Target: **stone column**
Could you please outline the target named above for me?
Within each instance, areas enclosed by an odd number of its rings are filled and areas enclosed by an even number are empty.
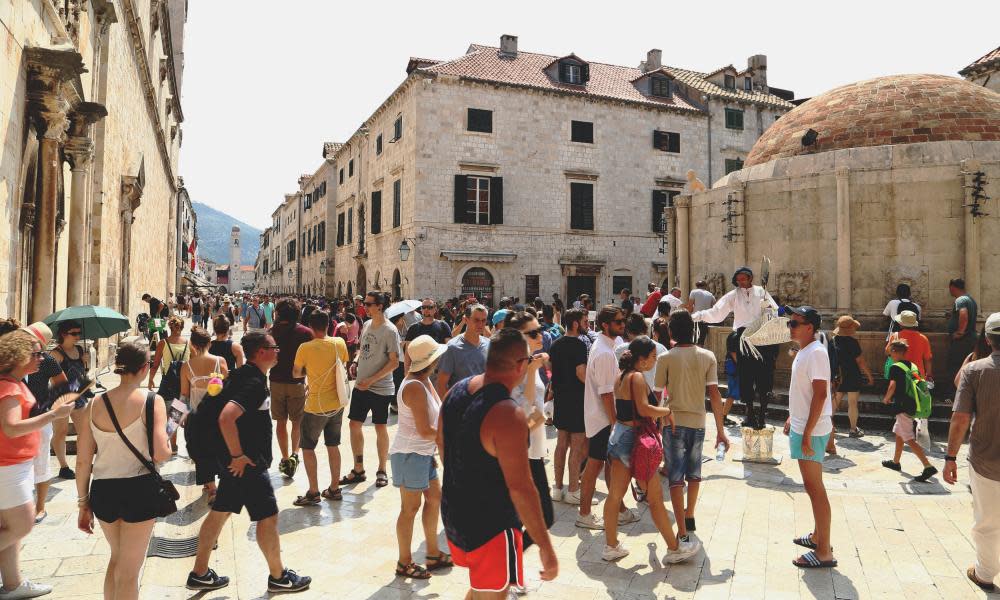
[[[964,228],[964,277],[966,285],[966,292],[973,298],[981,301],[981,264],[980,241],[980,227],[976,218],[972,214],[972,209],[968,206],[974,202],[972,194],[973,174],[983,169],[980,161],[969,159],[961,162],[964,183],[963,196]],[[973,322],[972,327],[976,326]]]
[[[86,255],[89,248],[89,238],[87,226],[90,203],[89,182],[94,152],[94,143],[90,136],[92,124],[105,116],[107,112],[103,105],[82,101],[71,117],[70,134],[65,146],[64,151],[71,161],[72,171],[71,205],[69,219],[69,260],[67,278],[67,306],[81,305],[85,302],[87,285],[86,278]]]
[[[836,250],[837,254],[836,291],[836,306],[839,313],[849,312],[851,308],[851,284],[852,276],[850,199],[849,168],[840,168],[836,170],[837,193],[837,237]]]
[[[677,208],[669,206],[665,210],[666,244],[666,257],[667,271],[666,280],[671,284],[667,286],[668,292],[670,286],[674,285],[677,279],[678,273],[677,274],[676,247],[675,243],[677,232]],[[659,285],[663,282],[655,282]]]
[[[69,123],[68,115],[71,109],[71,102],[80,100],[73,85],[64,85],[76,79],[84,70],[81,54],[71,50],[57,50],[33,47],[25,50],[27,66],[27,89],[28,113],[39,136],[39,150],[40,184],[38,188],[31,281],[31,299],[30,320],[38,321],[49,315],[55,308],[57,218],[62,170],[61,148]]]
[[[678,285],[681,289],[682,298],[687,298],[690,291],[690,238],[689,233],[690,211],[692,199],[691,195],[679,195],[674,198],[674,205],[676,209],[676,236]]]

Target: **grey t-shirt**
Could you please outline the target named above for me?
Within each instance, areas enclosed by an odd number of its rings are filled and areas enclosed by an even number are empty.
[[[489,347],[489,338],[480,335],[478,346],[472,344],[462,335],[449,341],[447,350],[442,356],[438,369],[442,373],[446,373],[450,375],[448,383],[449,388],[462,379],[484,373],[485,369],[487,352]]]
[[[400,343],[400,338],[397,328],[387,321],[377,328],[369,321],[362,330],[358,359],[357,376],[358,380],[370,377],[383,368],[389,360],[389,354],[394,353],[399,357],[401,356]],[[370,385],[369,391],[381,395],[395,395],[395,388],[391,370],[387,375]]]
[[[706,310],[710,308],[715,304],[716,300],[713,294],[707,290],[696,288],[690,292],[689,298],[693,303],[694,311]]]
[[[962,371],[952,411],[972,414],[974,418],[969,444],[969,462],[977,474],[994,481],[1000,481],[1000,351],[995,351],[989,357],[968,363]]]

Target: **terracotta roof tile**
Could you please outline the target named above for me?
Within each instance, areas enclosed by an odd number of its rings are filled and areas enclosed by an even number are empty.
[[[325,142],[323,146],[323,158],[332,158],[344,145],[343,143]]]
[[[666,71],[682,82],[699,91],[711,96],[739,101],[762,103],[789,109],[794,108],[793,104],[773,94],[765,94],[756,90],[750,92],[740,89],[730,90],[711,82],[707,78],[727,68],[733,68],[731,64],[710,74],[706,74],[676,67],[663,67]]]
[[[959,74],[963,76],[983,69],[1000,66],[1000,47],[997,47],[961,70]]]

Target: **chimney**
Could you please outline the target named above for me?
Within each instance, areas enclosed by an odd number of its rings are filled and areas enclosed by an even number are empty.
[[[505,34],[500,37],[500,56],[507,58],[516,58],[518,53],[518,40],[517,36]]]
[[[749,69],[753,70],[754,88],[766,93],[768,92],[767,77],[767,56],[760,54],[749,57],[747,63]]]
[[[646,62],[645,60],[643,71],[646,72],[658,70],[662,67],[662,50],[658,49],[652,49],[647,52]]]

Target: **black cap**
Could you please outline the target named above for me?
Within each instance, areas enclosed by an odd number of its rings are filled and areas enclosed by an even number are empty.
[[[821,315],[818,310],[813,307],[806,305],[796,307],[786,306],[785,308],[786,312],[796,314],[804,318],[809,323],[813,324],[816,329],[819,329],[821,322]]]

